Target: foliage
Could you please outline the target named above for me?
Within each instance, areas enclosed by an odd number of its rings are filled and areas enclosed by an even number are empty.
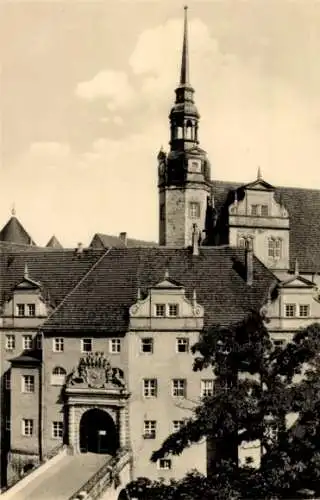
[[[216,453],[206,478],[195,472],[188,474],[181,480],[167,484],[163,481],[153,481],[143,478],[131,484],[130,488],[135,489],[136,497],[142,500],[172,498],[179,500],[250,498],[297,498],[299,489],[308,488],[320,493],[320,324],[313,324],[299,331],[285,347],[274,347],[269,335],[264,317],[253,312],[245,321],[228,327],[216,325],[203,333],[198,343],[191,348],[195,356],[194,371],[212,367],[216,382],[214,394],[203,399],[194,409],[192,415],[177,432],[170,435],[152,455],[151,460],[155,462],[162,457],[181,454],[183,450],[204,437],[215,442]],[[239,445],[245,441],[258,440],[263,444],[264,452],[259,469],[239,466],[237,454]],[[296,423],[288,429],[286,418],[294,413],[297,418]],[[272,425],[276,432],[269,432]]]

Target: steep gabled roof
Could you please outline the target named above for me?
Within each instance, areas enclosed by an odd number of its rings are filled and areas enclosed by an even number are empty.
[[[320,190],[296,188],[284,187],[275,187],[275,197],[276,201],[280,202],[280,200],[288,211],[290,220],[290,231],[289,235],[290,249],[290,266],[293,270],[297,259],[299,261],[300,271],[311,273],[320,271]],[[215,181],[212,184],[212,191],[216,208],[220,214],[233,198],[231,194],[234,190],[244,187],[242,184],[229,182]]]
[[[227,247],[201,247],[199,256],[193,256],[189,249],[159,248],[111,248],[56,310],[43,326],[43,330],[48,333],[59,330],[68,331],[100,331],[111,334],[127,332],[129,324],[129,307],[136,302],[138,288],[144,295],[152,287],[162,281],[167,269],[170,277],[184,286],[187,298],[191,299],[195,288],[197,293],[197,300],[205,309],[205,327],[217,323],[227,324],[243,319],[251,309],[260,308],[267,299],[270,287],[277,279],[261,262],[254,258],[254,280],[252,286],[248,286],[244,278],[244,250]]]
[[[36,245],[32,238],[27,232],[15,215],[14,214],[0,232],[0,241],[7,242],[24,245]]]
[[[55,235],[53,235],[48,242],[46,246],[48,248],[62,249],[63,248],[61,244],[58,239],[57,239]]]
[[[90,248],[108,248],[112,247],[116,248],[129,247],[127,248],[138,247],[154,247],[159,245],[154,242],[147,241],[130,238],[126,238],[126,243],[118,237],[114,235],[109,235],[100,233],[96,233],[93,238],[90,244]]]

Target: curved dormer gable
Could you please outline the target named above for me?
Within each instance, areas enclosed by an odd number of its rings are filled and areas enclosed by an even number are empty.
[[[258,178],[253,182],[245,185],[235,190],[228,208],[229,242],[233,246],[237,246],[244,247],[248,238],[252,241],[254,253],[268,268],[278,270],[289,270],[289,235],[290,225],[289,214],[282,201],[277,201],[275,197],[275,188],[271,185],[262,179],[261,174],[258,172]]]
[[[130,330],[192,330],[199,331],[203,329],[204,308],[197,302],[195,289],[193,292],[193,297],[190,301],[186,296],[186,291],[183,285],[171,278],[166,273],[165,278],[161,281],[150,287],[145,297],[141,298],[141,293],[138,289],[138,300],[129,308],[130,324]]]

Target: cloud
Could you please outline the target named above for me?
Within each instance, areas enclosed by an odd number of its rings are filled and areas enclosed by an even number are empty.
[[[104,70],[97,74],[90,80],[78,83],[75,93],[79,97],[91,101],[98,99],[106,99],[106,104],[109,110],[113,111],[130,106],[134,100],[135,96],[135,91],[129,81],[128,75],[124,71]]]

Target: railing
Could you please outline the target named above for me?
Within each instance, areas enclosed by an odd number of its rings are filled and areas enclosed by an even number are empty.
[[[90,498],[90,500],[95,500],[99,499],[106,489],[112,486],[116,489],[121,483],[119,475],[122,470],[131,460],[131,451],[128,449],[121,449],[115,456],[111,458],[73,495],[68,500],[76,500],[84,498]]]

